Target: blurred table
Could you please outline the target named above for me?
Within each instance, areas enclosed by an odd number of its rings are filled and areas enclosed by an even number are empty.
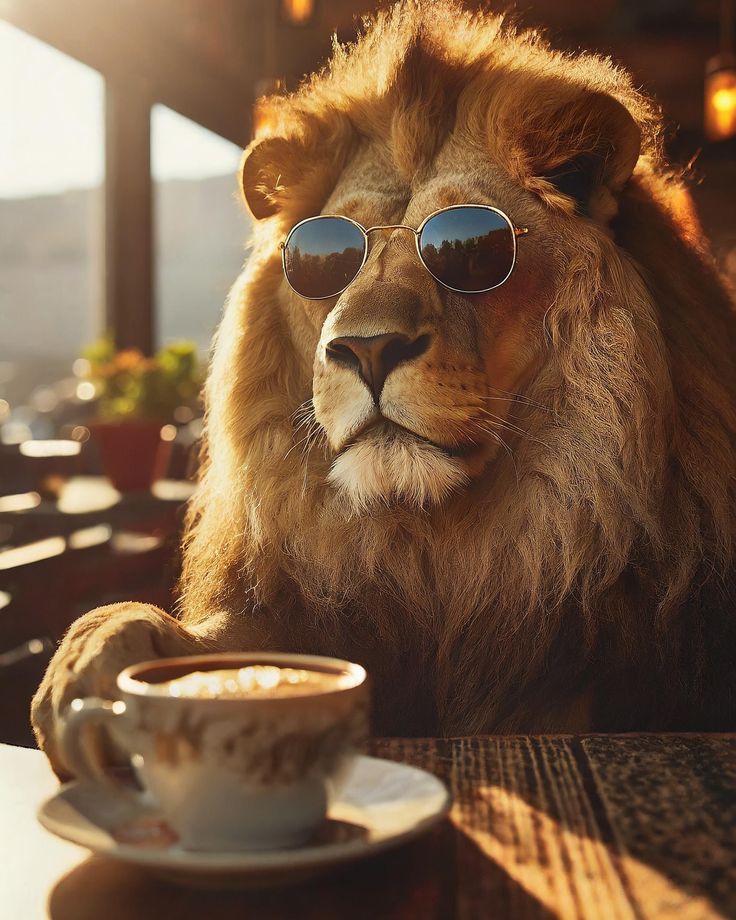
[[[121,494],[103,477],[73,477],[63,484],[56,499],[43,499],[35,492],[0,497],[0,655],[36,638],[49,639],[50,649],[78,616],[95,607],[121,600],[138,600],[171,609],[172,589],[178,577],[178,552],[185,504],[195,487],[188,481],[164,480],[155,483],[150,491]],[[0,671],[0,741],[22,744],[33,744],[28,717],[29,701],[39,682],[49,655],[45,654]]]
[[[61,487],[57,498],[41,500],[36,493],[26,493],[22,496],[0,496],[0,528],[12,529],[14,543],[26,542],[54,535],[68,535],[76,531],[104,524],[111,524],[118,528],[160,516],[168,511],[175,511],[192,496],[195,487],[193,483],[181,480],[160,480],[148,491],[120,494],[105,477],[79,476],[68,480]],[[13,503],[14,497],[21,510],[15,510]],[[24,505],[20,500],[24,495],[28,499]]]
[[[545,918],[677,918],[683,920],[736,916],[736,735],[632,735],[602,736],[483,737],[464,739],[393,739],[374,741],[373,754],[416,764],[444,778],[455,799],[450,819],[420,841],[291,889],[215,892],[174,887],[149,877],[141,869],[89,854],[48,834],[35,822],[35,809],[56,785],[41,753],[0,745],[0,913],[8,918],[70,920],[146,920],[156,918],[301,918],[379,918],[383,920],[465,920]]]

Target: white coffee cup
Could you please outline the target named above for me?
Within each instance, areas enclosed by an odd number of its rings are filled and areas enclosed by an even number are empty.
[[[118,746],[127,752],[146,796],[154,802],[185,848],[203,850],[269,849],[302,845],[325,820],[329,801],[347,775],[353,759],[368,734],[369,701],[366,671],[361,666],[338,659],[292,654],[251,653],[194,656],[146,662],[127,668],[116,678],[120,696],[115,702],[94,698],[73,701],[62,729],[61,745],[70,768],[79,778],[104,782],[114,796],[136,795],[101,766],[86,738],[86,725],[104,726]],[[245,668],[256,665],[313,671],[340,679],[325,681],[327,688],[301,694],[204,698],[170,695],[168,683],[193,672]]]

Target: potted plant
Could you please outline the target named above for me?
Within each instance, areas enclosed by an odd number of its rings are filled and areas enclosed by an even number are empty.
[[[161,440],[162,427],[173,422],[175,409],[183,405],[190,405],[196,400],[202,382],[195,346],[189,342],[176,342],[165,347],[149,358],[136,349],[116,350],[109,336],[86,348],[84,355],[87,381],[93,385],[98,417],[89,426],[91,434],[98,446],[104,472],[119,491],[145,490],[167,470],[172,440]]]

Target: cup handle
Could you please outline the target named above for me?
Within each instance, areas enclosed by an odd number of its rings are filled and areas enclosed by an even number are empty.
[[[64,717],[60,738],[60,746],[65,760],[71,770],[78,778],[104,784],[120,793],[133,791],[123,782],[105,769],[103,764],[94,755],[87,727],[120,724],[126,719],[126,705],[122,700],[112,701],[96,697],[77,698],[72,701]]]

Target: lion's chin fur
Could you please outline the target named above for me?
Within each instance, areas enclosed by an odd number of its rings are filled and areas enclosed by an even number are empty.
[[[397,502],[420,508],[440,503],[451,493],[467,483],[468,476],[459,460],[448,455],[439,448],[404,432],[382,430],[371,432],[339,454],[332,464],[328,476],[328,481],[335,487],[351,513],[359,514],[379,502]]]

